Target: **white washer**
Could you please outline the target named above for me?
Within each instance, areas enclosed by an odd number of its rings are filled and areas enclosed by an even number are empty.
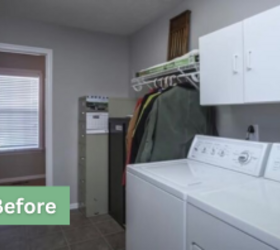
[[[127,206],[126,211],[127,213],[126,250],[186,250],[188,245],[187,242],[187,201],[189,193],[196,192],[203,192],[220,189],[231,186],[244,184],[255,180],[255,178],[263,174],[263,169],[267,156],[269,145],[264,143],[251,142],[214,137],[200,136],[196,136],[194,140],[187,159],[155,163],[130,165],[127,172]]]
[[[212,192],[196,194],[191,194],[189,198],[188,212],[189,220],[188,229],[190,244],[194,250],[265,250],[280,249],[280,144],[274,144],[271,150],[264,178],[259,178],[254,181],[240,186]]]

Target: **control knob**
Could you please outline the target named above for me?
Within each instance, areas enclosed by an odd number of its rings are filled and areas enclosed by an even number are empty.
[[[243,165],[244,165],[250,162],[251,160],[251,156],[249,152],[245,151],[241,153],[238,158],[238,162]]]

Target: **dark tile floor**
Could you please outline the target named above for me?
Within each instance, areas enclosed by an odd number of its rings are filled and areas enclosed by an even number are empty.
[[[122,227],[117,224],[109,215],[102,215],[90,218],[87,218],[78,211],[71,211],[70,219],[71,225],[69,226],[0,226],[0,249],[3,250],[125,250],[125,232]]]

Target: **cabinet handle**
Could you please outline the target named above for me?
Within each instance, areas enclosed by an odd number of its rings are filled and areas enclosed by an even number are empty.
[[[237,66],[238,59],[238,55],[234,55],[233,60],[233,71],[236,75],[238,72],[238,67],[237,69],[238,64]]]
[[[248,51],[247,62],[247,69],[248,71],[252,70],[252,51]]]

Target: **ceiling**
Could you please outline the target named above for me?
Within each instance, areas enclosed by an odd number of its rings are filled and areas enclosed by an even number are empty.
[[[80,28],[91,31],[97,31],[115,34],[126,35],[132,34],[154,20],[174,6],[183,0],[0,0],[0,14],[15,17],[26,18],[38,21],[73,27]]]

